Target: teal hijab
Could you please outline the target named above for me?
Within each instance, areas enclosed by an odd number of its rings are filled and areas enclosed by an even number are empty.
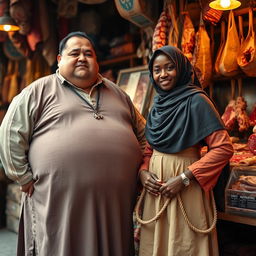
[[[197,144],[210,134],[217,130],[224,129],[224,125],[213,103],[207,95],[202,89],[199,81],[192,66],[189,61],[178,48],[171,46],[163,46],[155,51],[152,56],[149,63],[150,78],[157,93],[154,99],[154,102],[148,117],[145,131],[147,140],[152,147],[158,151],[165,153],[175,153]],[[155,82],[153,78],[153,65],[155,58],[160,54],[165,54],[176,65],[177,81],[175,87],[168,91],[162,90]]]

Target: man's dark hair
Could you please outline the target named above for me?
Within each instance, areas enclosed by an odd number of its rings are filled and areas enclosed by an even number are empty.
[[[59,54],[61,55],[66,46],[67,41],[72,37],[82,37],[88,39],[90,42],[95,52],[95,47],[93,42],[91,38],[85,33],[80,31],[75,31],[77,32],[72,32],[70,33],[60,41],[59,46]]]

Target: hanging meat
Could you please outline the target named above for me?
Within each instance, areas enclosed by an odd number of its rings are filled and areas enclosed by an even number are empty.
[[[192,61],[195,44],[195,30],[192,22],[190,18],[189,13],[185,13],[183,25],[183,30],[181,42],[181,49],[184,54],[189,60],[190,61]]]
[[[249,116],[250,124],[251,126],[255,126],[256,124],[256,102],[253,107],[253,109]]]
[[[210,83],[211,78],[212,74],[212,61],[211,56],[210,39],[204,25],[204,23],[201,16],[200,24],[198,32],[196,33],[196,37],[195,48],[192,61],[192,64],[195,68],[197,74],[201,84],[203,88],[206,88]]]
[[[247,107],[247,104],[245,100],[241,95],[242,95],[242,79],[238,79],[238,96],[235,101],[235,79],[231,79],[231,99],[225,110],[223,115],[221,117],[225,125],[228,130],[233,130],[237,128],[238,127],[239,132],[243,132],[248,130],[250,126],[250,121],[246,111]]]
[[[158,22],[156,26],[153,34],[152,49],[153,52],[159,48],[167,44],[167,35],[169,28],[169,21],[167,17],[167,14],[166,9],[164,9],[161,14],[159,18]]]
[[[226,128],[231,131],[232,130],[233,130],[235,126],[236,118],[235,105],[236,101],[233,99],[229,101],[228,105],[227,105],[223,114],[221,117],[221,118],[223,121]]]
[[[247,144],[250,151],[255,155],[256,155],[256,133],[254,133],[249,136]]]
[[[240,42],[237,30],[233,11],[231,10],[229,14],[229,18],[228,25],[226,41],[221,56],[219,68],[221,74],[225,76],[233,76],[238,74],[239,72],[239,67],[237,63],[237,55],[239,51],[240,47]]]
[[[242,70],[247,76],[256,77],[256,39],[254,30],[253,25],[253,11],[251,7],[249,10],[249,28],[248,33],[246,38],[242,43],[237,58],[237,62],[239,66],[240,66]]]
[[[215,63],[214,70],[215,68],[215,73],[218,75],[220,75],[220,71],[219,68],[221,56],[225,45],[225,23],[224,19],[221,23],[221,40],[220,45],[217,52]]]
[[[250,126],[250,123],[249,118],[246,112],[247,104],[243,97],[242,96],[238,96],[240,97],[237,97],[235,107],[236,118],[238,123],[240,133],[241,132],[248,130]]]

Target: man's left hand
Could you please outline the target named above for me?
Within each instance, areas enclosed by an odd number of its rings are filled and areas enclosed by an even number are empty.
[[[33,193],[34,189],[34,182],[36,181],[32,180],[26,184],[22,185],[20,188],[21,191],[27,193],[29,197],[31,197]]]

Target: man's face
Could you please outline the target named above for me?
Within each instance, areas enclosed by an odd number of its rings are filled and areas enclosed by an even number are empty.
[[[66,46],[63,51],[62,54],[57,56],[59,70],[61,75],[66,79],[72,83],[78,86],[83,80],[87,84],[91,86],[96,80],[99,69],[99,67],[94,49],[88,39],[81,37],[73,37],[67,40]]]

